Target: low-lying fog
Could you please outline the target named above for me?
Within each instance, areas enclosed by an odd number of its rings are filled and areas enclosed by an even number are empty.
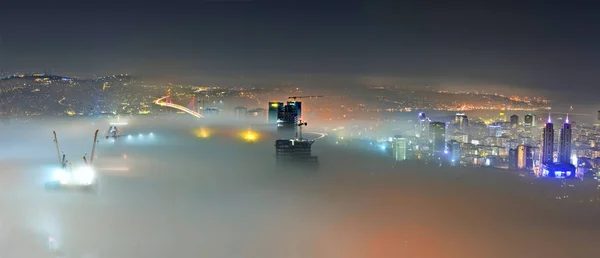
[[[414,164],[394,165],[390,158],[364,151],[345,149],[317,139],[312,152],[319,157],[320,165],[317,170],[290,169],[282,170],[275,167],[274,152],[275,131],[265,126],[195,120],[187,116],[127,119],[128,125],[118,126],[123,134],[131,134],[133,138],[105,139],[111,119],[57,119],[33,120],[0,125],[0,257],[50,257],[48,238],[53,237],[63,257],[161,257],[274,257],[347,257],[477,257],[595,257],[600,250],[600,202],[596,182],[582,181],[564,183],[520,176],[507,171],[475,168],[445,168]],[[44,183],[59,163],[51,131],[56,130],[61,148],[74,167],[83,164],[83,155],[91,153],[94,130],[100,130],[94,165],[100,177],[96,191],[45,190]],[[245,142],[242,136],[249,129],[260,132],[256,142]]]

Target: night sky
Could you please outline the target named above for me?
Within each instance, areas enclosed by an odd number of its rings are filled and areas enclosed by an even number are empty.
[[[158,4],[141,1],[136,2],[68,1],[13,1],[22,3],[3,3],[0,12],[1,55],[0,64],[5,71],[33,72],[52,67],[54,73],[81,76],[105,75],[113,73],[131,73],[149,78],[198,83],[211,76],[236,77],[273,77],[285,75],[327,75],[350,78],[365,77],[408,78],[434,83],[488,85],[507,85],[520,88],[554,90],[565,89],[583,91],[587,89],[599,93],[600,35],[597,29],[600,24],[600,7],[569,4],[553,4],[543,3],[513,5],[503,4],[468,5],[455,3],[439,5],[416,4],[405,1],[262,1],[200,1],[189,3],[166,2]]]

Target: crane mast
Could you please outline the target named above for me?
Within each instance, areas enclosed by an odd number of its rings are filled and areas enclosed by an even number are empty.
[[[95,155],[95,151],[97,140],[97,138],[99,130],[96,130],[94,136],[94,140],[91,154],[90,159],[90,166],[93,162],[94,156]],[[85,161],[85,156],[84,159]],[[87,164],[87,161],[86,162]]]

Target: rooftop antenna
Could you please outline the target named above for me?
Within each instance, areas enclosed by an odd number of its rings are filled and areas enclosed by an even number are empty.
[[[552,123],[551,118],[551,113],[549,113],[547,123]]]
[[[569,117],[567,112],[566,117],[565,123],[568,124],[569,124]]]

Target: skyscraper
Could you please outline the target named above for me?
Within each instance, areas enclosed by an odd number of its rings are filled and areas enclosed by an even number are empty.
[[[532,114],[528,114],[524,116],[524,126],[527,127],[532,127],[533,123],[533,116]]]
[[[534,157],[533,153],[533,149],[529,146],[525,145],[519,145],[517,148],[517,168],[522,169],[526,169],[530,170],[533,169],[534,162],[533,157]]]
[[[548,119],[548,120],[544,127],[543,132],[542,139],[543,139],[541,163],[545,165],[548,164],[552,164],[553,162],[554,144],[554,131],[553,124],[551,120],[550,113]]]
[[[462,119],[462,117],[466,114],[460,113],[456,113],[455,119],[455,123],[460,124]]]
[[[568,114],[566,118],[566,119],[561,128],[560,134],[559,159],[559,163],[570,164],[571,154],[571,144],[572,134],[571,125],[568,118]]]
[[[513,129],[517,127],[519,118],[516,114],[513,114],[510,118],[511,129],[512,127]]]
[[[517,149],[509,149],[508,161],[508,165],[509,169],[516,169],[518,166],[518,153]]]
[[[393,150],[394,156],[396,161],[402,161],[407,159],[407,141],[406,139],[399,136],[395,136],[393,140]]]
[[[468,117],[465,115],[463,115],[460,119],[459,127],[462,132],[464,132],[468,130],[469,122]]]
[[[432,152],[437,153],[443,153],[445,150],[445,136],[446,128],[445,123],[441,122],[430,122],[429,124],[429,128],[430,138],[432,141]]]
[[[416,128],[416,132],[415,136],[418,138],[424,139],[428,139],[429,135],[429,119],[425,114],[421,112],[418,116],[419,121],[418,122],[418,128]]]
[[[271,124],[277,124],[278,114],[279,112],[283,110],[283,106],[284,108],[283,102],[269,102],[268,115],[268,123]]]
[[[454,164],[460,163],[461,154],[460,151],[460,142],[459,142],[455,140],[452,140],[448,142],[448,147],[450,155],[450,162]]]

